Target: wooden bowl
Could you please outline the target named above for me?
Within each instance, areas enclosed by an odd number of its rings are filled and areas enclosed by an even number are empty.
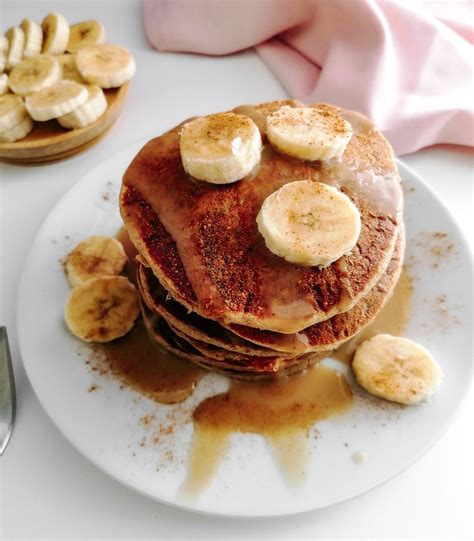
[[[35,126],[28,136],[21,140],[11,143],[0,143],[0,160],[16,163],[30,164],[50,162],[73,156],[87,149],[104,137],[118,117],[129,90],[130,81],[118,88],[104,90],[108,105],[104,114],[91,124],[84,128],[69,130],[62,128],[57,121],[53,120],[45,122],[35,122]]]

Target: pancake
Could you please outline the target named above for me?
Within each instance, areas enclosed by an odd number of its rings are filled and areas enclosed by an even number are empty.
[[[362,115],[326,106],[337,111],[353,125],[354,134],[340,161],[307,163],[289,158],[274,151],[265,139],[261,162],[250,175],[236,183],[218,186],[195,180],[184,172],[179,151],[179,127],[152,140],[141,150],[125,173],[120,197],[121,213],[132,241],[155,275],[174,298],[187,308],[208,319],[215,320],[225,325],[239,325],[286,334],[293,334],[309,326],[349,310],[372,289],[385,270],[391,257],[400,225],[401,193],[395,161],[390,147],[380,132]],[[266,247],[256,225],[256,216],[265,198],[286,183],[302,179],[310,179],[336,186],[350,197],[360,211],[362,224],[360,237],[352,252],[325,268],[295,266],[272,254]],[[247,115],[264,116],[282,104],[277,102],[248,108]]]
[[[138,262],[137,267],[137,279],[139,290],[143,300],[151,311],[165,319],[168,324],[179,334],[179,331],[192,339],[222,348],[228,351],[253,356],[274,356],[276,352],[247,341],[241,338],[218,323],[200,316],[194,312],[191,312],[178,302],[174,300],[162,286],[151,270]]]
[[[309,354],[298,356],[286,361],[278,360],[272,358],[262,359],[257,359],[251,364],[240,363],[239,361],[215,361],[202,355],[185,341],[179,339],[167,324],[164,319],[154,314],[142,303],[142,314],[144,323],[151,337],[161,346],[175,354],[189,360],[207,370],[240,379],[265,379],[285,376],[302,371],[318,362],[323,357],[316,354]]]
[[[230,325],[231,333],[215,322],[206,319],[194,313],[190,313],[170,296],[166,297],[165,291],[150,269],[138,264],[139,287],[143,298],[151,310],[163,317],[174,331],[201,353],[214,358],[232,358],[232,354],[227,350],[227,343],[223,340],[218,344],[215,336],[226,336],[229,343],[235,343],[230,336],[235,333],[244,338],[241,342],[245,347],[247,355],[253,351],[248,341],[253,341],[261,347],[255,351],[255,356],[261,356],[262,349],[267,356],[286,354],[295,355],[310,352],[326,352],[336,348],[359,332],[364,327],[372,322],[389,298],[401,273],[404,248],[404,230],[401,228],[391,260],[386,270],[375,286],[349,311],[334,316],[328,320],[315,324],[300,332],[290,335],[260,330],[242,326]]]

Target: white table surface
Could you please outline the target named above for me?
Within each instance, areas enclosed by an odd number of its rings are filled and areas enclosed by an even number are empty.
[[[139,2],[20,1],[4,1],[0,18],[4,30],[27,16],[40,21],[48,11],[60,11],[72,22],[94,17],[104,22],[109,41],[127,45],[136,57],[138,68],[123,114],[109,136],[83,155],[56,164],[30,167],[0,165],[0,323],[7,325],[11,341],[18,397],[17,422],[11,442],[0,462],[0,538],[114,538],[294,539],[299,538],[472,538],[473,470],[474,442],[472,426],[473,392],[469,395],[455,421],[441,440],[417,463],[388,483],[358,498],[328,509],[289,518],[266,520],[231,520],[195,515],[156,503],[124,487],[98,470],[72,448],[46,416],[28,381],[20,357],[15,325],[17,289],[23,262],[38,228],[61,196],[84,174],[104,159],[137,140],[152,135],[188,116],[226,109],[241,103],[263,101],[285,97],[285,91],[253,52],[213,59],[191,55],[159,54],[149,48],[144,36]],[[467,149],[443,146],[428,149],[403,158],[439,194],[466,232],[473,230],[472,186],[474,155]]]

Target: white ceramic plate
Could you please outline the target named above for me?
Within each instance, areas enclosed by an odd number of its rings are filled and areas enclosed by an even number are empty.
[[[177,492],[185,476],[185,459],[192,432],[192,423],[181,423],[173,433],[153,443],[157,427],[188,419],[194,407],[205,397],[225,390],[229,384],[225,378],[207,374],[190,398],[178,405],[159,405],[128,388],[120,389],[120,382],[92,374],[84,361],[84,346],[70,335],[63,322],[63,308],[69,292],[60,261],[79,241],[92,234],[115,234],[121,224],[117,202],[122,173],[143,144],[137,144],[106,161],[86,175],[61,199],[40,229],[25,265],[18,301],[18,329],[23,360],[32,385],[45,409],[59,429],[78,450],[100,468],[121,482],[155,499],[195,511],[232,516],[265,516],[291,514],[324,507],[361,494],[395,475],[422,455],[444,431],[468,390],[471,376],[471,306],[465,292],[471,278],[471,260],[468,247],[452,217],[430,190],[404,164],[399,164],[406,194],[407,260],[414,283],[414,310],[407,335],[427,347],[442,366],[445,376],[443,385],[430,404],[415,408],[375,407],[357,392],[354,407],[344,416],[321,422],[316,427],[320,435],[313,443],[310,469],[305,485],[297,490],[288,487],[274,463],[263,439],[255,435],[234,434],[230,451],[222,463],[212,483],[197,502],[185,503],[178,499]],[[351,454],[362,451],[366,457],[364,464],[355,464]],[[148,413],[155,416],[147,427],[140,420]],[[100,386],[96,392],[87,392],[93,383]]]

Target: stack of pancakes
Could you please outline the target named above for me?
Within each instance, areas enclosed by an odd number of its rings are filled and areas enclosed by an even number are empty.
[[[162,346],[208,369],[238,377],[257,377],[286,374],[302,370],[341,345],[374,319],[392,292],[401,271],[404,245],[400,180],[391,148],[380,132],[362,115],[326,105],[352,125],[353,135],[341,159],[324,162],[306,162],[287,157],[272,148],[264,133],[266,116],[284,105],[299,107],[304,105],[292,100],[236,108],[235,112],[251,117],[262,132],[263,148],[260,164],[245,178],[232,184],[218,185],[195,180],[184,171],[180,154],[180,126],[150,141],[137,155],[124,175],[120,201],[122,216],[131,239],[138,251],[137,276],[144,320],[150,333]],[[362,225],[358,242],[351,252],[327,267],[301,267],[270,253],[257,227],[256,217],[265,198],[286,183],[305,179],[331,184],[345,193],[359,209]]]

